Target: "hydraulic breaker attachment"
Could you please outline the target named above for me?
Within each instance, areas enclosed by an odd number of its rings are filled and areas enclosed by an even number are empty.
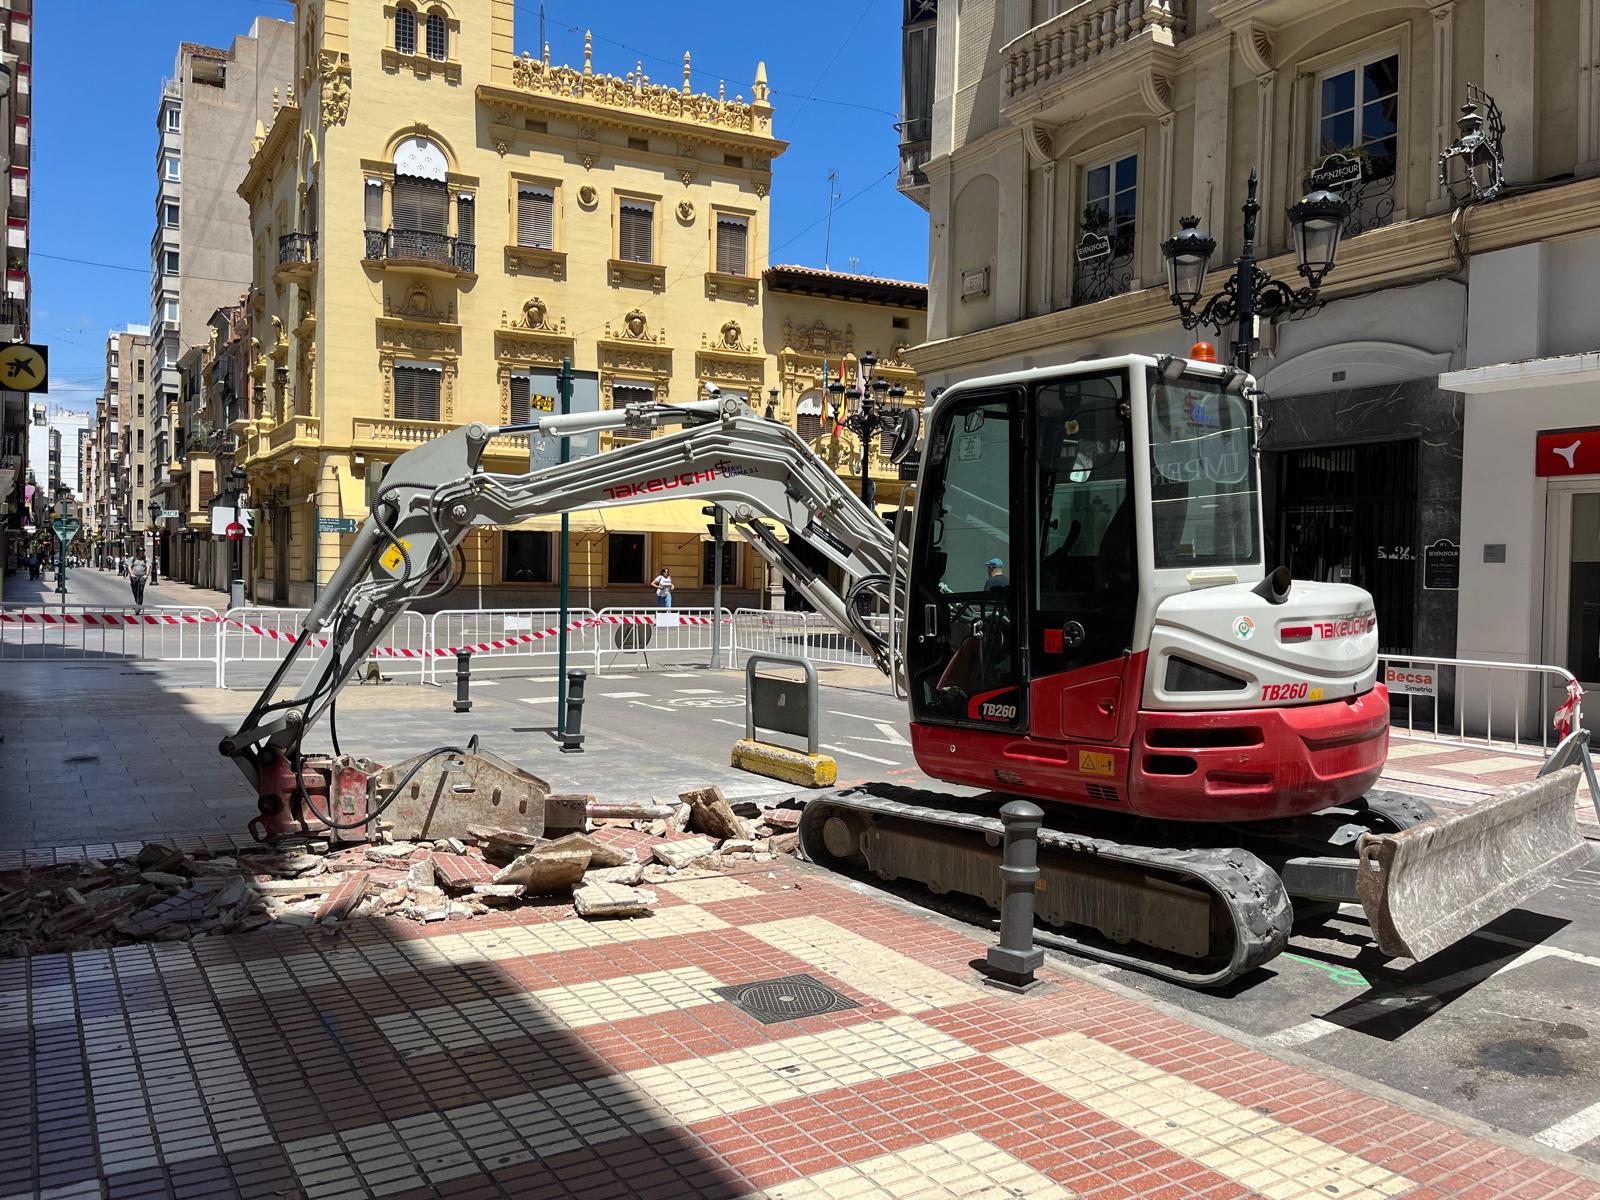
[[[387,797],[395,788],[399,789],[383,817],[392,823],[395,838],[405,840],[436,840],[467,835],[469,825],[486,826],[511,830],[537,837],[555,837],[584,829],[584,796],[552,796],[546,782],[491,752],[447,752],[431,751],[386,768],[376,778],[377,793]]]
[[[1574,766],[1511,788],[1472,808],[1441,815],[1396,833],[1364,834],[1359,838],[1357,891],[1381,950],[1389,956],[1424,959],[1479,928],[1586,863],[1592,854],[1577,828],[1573,798],[1582,773]]]

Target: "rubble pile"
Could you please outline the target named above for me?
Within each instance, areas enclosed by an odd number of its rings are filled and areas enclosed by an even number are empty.
[[[601,803],[586,796],[586,830],[549,838],[491,826],[470,826],[464,836],[428,841],[399,839],[393,826],[379,819],[372,842],[351,844],[308,838],[228,855],[187,854],[165,844],[146,844],[133,860],[87,862],[0,872],[0,958],[73,951],[146,941],[175,941],[258,929],[318,926],[330,932],[351,919],[381,917],[421,922],[463,920],[528,904],[569,904],[584,919],[647,916],[658,897],[649,887],[677,876],[717,872],[738,861],[768,861],[797,847],[800,807],[792,801],[767,809],[748,802],[730,804],[716,786],[683,793],[675,802],[638,805]]]

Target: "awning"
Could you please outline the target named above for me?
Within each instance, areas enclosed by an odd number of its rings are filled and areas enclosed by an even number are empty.
[[[692,499],[675,499],[570,513],[570,530],[575,533],[652,533],[678,536],[686,540],[703,536],[709,540],[708,519],[701,511],[705,502]],[[527,532],[560,532],[561,522],[560,514],[548,514],[530,518],[505,527],[508,531]],[[787,531],[776,522],[768,522],[781,540],[787,540]],[[730,522],[730,534],[736,540],[743,540]]]

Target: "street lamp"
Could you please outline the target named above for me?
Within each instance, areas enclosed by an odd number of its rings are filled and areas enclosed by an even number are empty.
[[[1505,187],[1503,151],[1504,119],[1494,99],[1474,84],[1468,83],[1466,90],[1468,98],[1461,108],[1457,140],[1439,155],[1439,184],[1454,199],[1459,196],[1458,181],[1451,178],[1451,162],[1459,162],[1467,195],[1456,200],[1461,205],[1481,203],[1495,198]],[[1486,112],[1479,113],[1480,102]]]
[[[1180,231],[1160,244],[1166,264],[1169,295],[1187,331],[1205,323],[1220,332],[1225,325],[1237,322],[1234,362],[1242,371],[1250,372],[1254,320],[1314,311],[1323,305],[1318,293],[1325,276],[1333,269],[1349,205],[1339,194],[1325,190],[1313,191],[1287,210],[1295,242],[1298,270],[1307,285],[1297,289],[1270,276],[1256,264],[1255,241],[1258,211],[1258,173],[1252,168],[1243,213],[1243,239],[1234,274],[1225,281],[1220,291],[1201,304],[1204,280],[1217,243],[1199,228],[1199,217],[1182,217]]]

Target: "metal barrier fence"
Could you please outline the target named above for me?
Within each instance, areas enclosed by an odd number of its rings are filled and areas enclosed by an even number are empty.
[[[597,653],[596,671],[619,665],[638,665],[647,670],[656,666],[697,665],[728,666],[733,660],[733,614],[725,608],[606,608],[594,615]],[[720,653],[721,662],[712,664],[713,617],[721,618]]]
[[[229,664],[258,662],[275,663],[284,658],[298,637],[308,609],[246,607],[229,610],[223,615],[217,660],[217,687],[225,687]],[[427,681],[429,661],[428,621],[423,615],[408,611],[394,622],[370,655],[380,662],[383,674],[402,679],[414,676],[419,684]],[[310,649],[302,654],[293,676],[310,667],[316,658],[317,638]]]
[[[201,606],[146,606],[140,611],[131,606],[107,606],[74,604],[45,606],[9,604],[0,607],[0,660],[215,661],[217,644],[218,618],[216,610]]]
[[[453,676],[455,652],[461,648],[472,649],[472,673],[526,669],[554,669],[559,657],[560,609],[499,609],[495,610],[444,610],[433,614],[429,622],[429,682],[438,684],[441,674]],[[568,609],[568,659],[572,665],[591,664],[598,672],[601,628],[592,609]]]
[[[829,620],[817,613],[750,609],[740,608],[734,615],[736,655],[775,654],[805,657],[813,662],[870,667],[874,664],[854,638],[839,629]],[[889,621],[887,616],[869,618],[870,625],[889,636]]]
[[[1557,710],[1572,697],[1583,694],[1573,674],[1558,666],[1396,655],[1381,655],[1379,677],[1390,681],[1391,727],[1393,733],[1509,748],[1538,746],[1546,755],[1561,738],[1554,723]],[[1575,699],[1568,715],[1571,729],[1581,726],[1581,704]]]

